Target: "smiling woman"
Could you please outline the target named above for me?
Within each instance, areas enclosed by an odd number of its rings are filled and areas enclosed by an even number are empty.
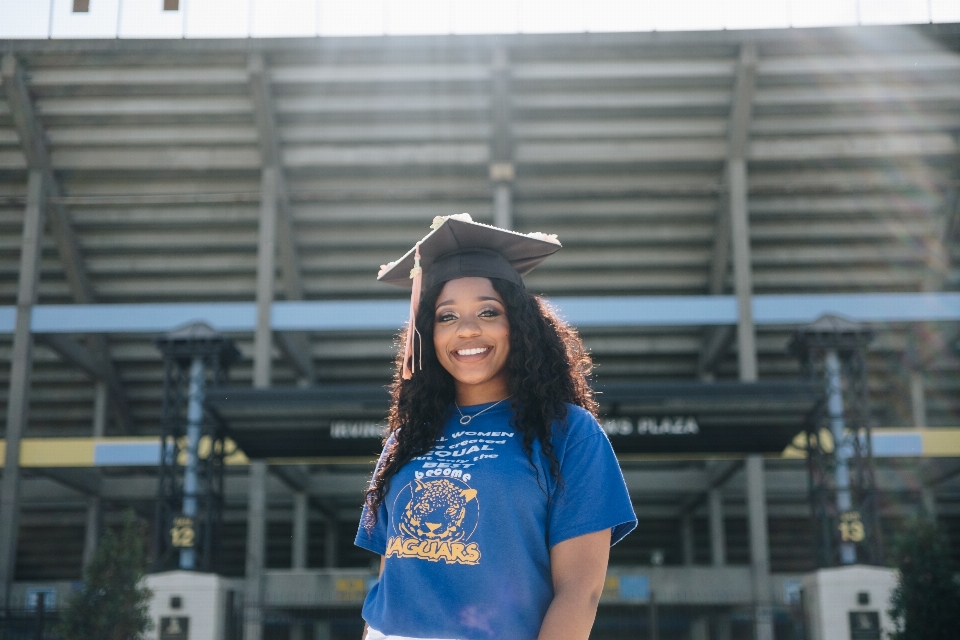
[[[561,247],[554,236],[518,233],[479,224],[463,214],[435,220],[432,231],[402,258],[381,268],[380,280],[412,288],[410,318],[398,357],[387,436],[367,497],[355,544],[382,555],[380,581],[369,593],[363,609],[367,640],[507,638],[588,638],[605,576],[609,549],[637,525],[613,449],[595,418],[596,404],[588,380],[592,365],[579,337],[542,300],[526,291],[521,277]]]

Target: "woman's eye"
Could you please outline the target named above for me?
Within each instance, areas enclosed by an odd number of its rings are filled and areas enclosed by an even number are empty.
[[[499,311],[495,309],[483,309],[478,315],[481,317],[496,317],[500,315]]]
[[[442,313],[437,316],[436,321],[439,323],[451,321],[456,319],[455,314],[451,313]]]

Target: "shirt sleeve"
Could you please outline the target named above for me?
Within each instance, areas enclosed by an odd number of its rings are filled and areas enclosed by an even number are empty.
[[[368,504],[364,504],[354,544],[359,547],[381,555],[385,555],[389,528],[389,521],[388,512],[385,504],[381,504],[378,510],[376,522],[370,525],[370,512]],[[383,461],[385,453],[392,440],[392,435],[380,455],[373,476],[373,478]]]
[[[595,432],[572,445],[565,453],[561,465],[562,482],[555,487],[548,517],[548,543],[550,547],[568,539],[607,529],[612,529],[611,546],[621,540],[637,526],[637,520],[622,473],[612,447],[605,433],[597,426]]]

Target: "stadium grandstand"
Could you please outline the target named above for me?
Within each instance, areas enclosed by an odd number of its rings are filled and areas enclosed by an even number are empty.
[[[935,518],[960,562],[960,24],[931,19],[918,24],[672,31],[599,29],[590,33],[460,33],[448,24],[421,35],[323,33],[315,2],[304,34],[256,30],[258,1],[234,33],[189,31],[188,13],[216,3],[174,2],[147,27],[122,14],[145,2],[53,1],[41,12],[0,1],[0,398],[5,419],[0,507],[0,606],[21,613],[41,591],[60,604],[78,581],[104,527],[117,527],[130,508],[150,526],[153,569],[184,567],[169,535],[188,448],[174,407],[201,402],[205,432],[199,455],[217,464],[208,488],[202,568],[221,577],[229,600],[219,638],[356,638],[363,631],[359,611],[379,560],[351,543],[379,444],[398,333],[407,315],[402,293],[375,280],[378,266],[403,254],[438,216],[469,211],[480,223],[558,234],[564,249],[526,280],[579,328],[594,357],[603,421],[619,456],[641,526],[615,547],[593,638],[798,639],[808,623],[799,594],[805,574],[846,561],[820,532],[833,526],[817,497],[834,489],[816,467],[836,452],[819,428],[830,392],[829,365],[812,361],[838,344],[846,399],[855,463],[870,471],[862,487],[867,540],[855,539],[857,563],[885,565],[891,540],[910,517]],[[202,362],[205,397],[190,394],[186,362]]]

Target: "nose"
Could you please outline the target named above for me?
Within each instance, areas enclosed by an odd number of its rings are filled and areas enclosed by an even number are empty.
[[[472,337],[480,334],[480,327],[475,318],[465,318],[458,323],[457,332],[458,337]]]

